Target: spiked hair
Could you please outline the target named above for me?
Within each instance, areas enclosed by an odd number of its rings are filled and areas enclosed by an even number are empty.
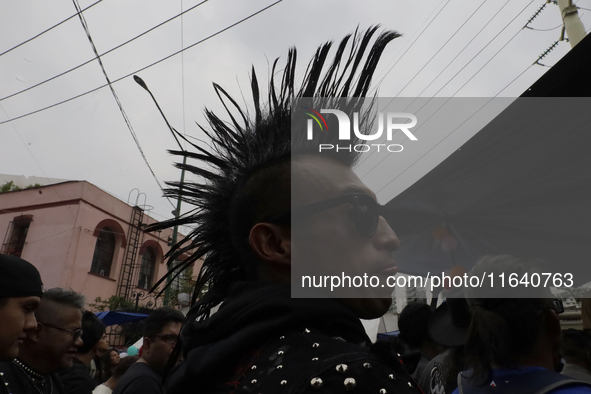
[[[248,246],[249,231],[254,225],[273,215],[290,209],[290,160],[292,153],[315,153],[312,143],[303,140],[291,141],[291,112],[292,100],[302,97],[324,97],[335,98],[362,97],[367,95],[373,74],[383,51],[388,43],[400,35],[392,31],[381,32],[370,47],[370,43],[379,26],[374,26],[363,32],[347,35],[339,44],[331,64],[324,68],[332,43],[328,42],[320,46],[309,63],[301,87],[295,88],[296,48],[290,49],[279,87],[274,80],[278,59],[273,63],[267,101],[261,102],[257,77],[253,67],[251,81],[254,116],[243,110],[233,98],[220,86],[214,83],[214,88],[224,107],[231,122],[225,121],[209,110],[204,110],[209,128],[199,126],[211,140],[211,151],[190,142],[195,151],[169,151],[175,155],[200,161],[201,167],[188,164],[176,164],[178,168],[184,169],[199,177],[202,182],[170,183],[166,195],[180,198],[196,208],[180,217],[151,226],[150,231],[179,225],[196,224],[196,228],[184,239],[172,247],[169,255],[171,259],[187,252],[191,256],[168,275],[177,275],[186,267],[204,256],[204,261],[193,295],[193,304],[203,288],[208,291],[192,309],[189,317],[201,319],[208,317],[211,308],[225,299],[230,285],[237,280],[255,279],[253,256]],[[355,163],[359,154],[341,151],[332,157],[350,167]],[[367,48],[370,52],[363,62]]]

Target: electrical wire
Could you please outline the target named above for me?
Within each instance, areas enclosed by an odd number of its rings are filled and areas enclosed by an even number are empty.
[[[407,171],[415,164],[422,159],[433,150],[449,137],[460,127],[470,119],[481,109],[488,104],[491,100],[495,98],[508,87],[513,84],[513,83],[533,66],[531,63],[529,66],[510,82],[494,96],[485,103],[471,116],[449,133],[438,143],[418,158],[399,174],[375,193],[379,193],[392,183],[403,174]]]
[[[13,129],[33,159],[39,169],[43,175],[43,177],[47,180],[49,179],[47,175],[44,171],[42,167],[37,159],[19,132],[14,124],[12,124]],[[60,200],[62,201],[65,199],[56,191],[54,191],[57,195]],[[69,208],[67,208],[68,213],[75,219],[75,215],[71,212]],[[5,115],[8,116],[8,115],[0,103],[0,108]]]
[[[501,11],[505,6],[509,4],[509,0],[508,0],[499,9],[479,31],[447,65],[419,94],[419,96],[425,92],[435,81],[463,52],[471,43],[475,39],[479,36],[482,31],[487,27]],[[516,18],[515,17],[506,25],[502,28],[498,34],[494,37],[475,55],[445,84],[432,96],[435,96],[446,86],[469,64],[489,45],[499,36],[501,32],[505,30]],[[533,2],[533,0],[521,10],[517,16],[524,12],[527,7]],[[380,164],[385,158],[381,160],[368,171],[370,172]],[[361,164],[376,152],[373,152],[358,164]]]
[[[435,96],[446,86],[489,45],[512,23],[515,21],[520,14],[524,12],[527,7],[532,4],[534,0],[531,0],[515,17],[504,26],[498,34],[497,34],[465,65],[443,86],[433,95]],[[502,47],[474,74],[451,96],[453,97],[462,89],[487,65],[525,28],[522,27]],[[456,128],[447,135],[437,144],[409,166],[403,171],[383,187],[378,192],[382,190],[396,180],[400,176],[413,166],[415,163],[427,154],[443,141],[449,137],[458,128]],[[374,165],[368,172],[370,172],[385,160],[385,157]],[[404,143],[406,140],[401,143]]]
[[[36,35],[20,43],[1,53],[0,52],[0,56],[4,55],[21,46],[37,38],[55,28],[75,17],[79,14],[77,13],[58,23]],[[95,5],[101,2],[103,0],[99,0],[94,3],[79,12],[83,12],[89,9]]]
[[[428,29],[434,21],[445,8],[449,3],[449,0],[444,4],[444,5],[431,20],[418,36],[396,61],[388,70],[380,80],[374,85],[375,87],[370,90],[372,94],[383,81],[387,75],[391,72],[398,63],[410,49],[420,38]]]
[[[483,31],[509,3],[509,0],[507,0],[487,22],[486,24],[481,27],[481,28],[453,59],[447,64],[429,84],[420,92],[418,96],[421,96],[439,77],[442,73],[446,71],[449,66],[464,52],[467,48]]]
[[[97,57],[98,62],[107,82],[108,85],[117,104],[125,122],[140,153],[144,160],[144,161],[158,185],[163,192],[164,189],[148,161],[142,149],[136,134],[130,121],[126,114],[115,90],[114,89],[102,62],[92,38],[86,21],[84,16],[81,12],[78,0],[73,0],[74,5],[78,11],[78,15],[84,30],[86,34],[94,53]],[[174,209],[175,206],[169,198],[165,197]]]
[[[234,27],[259,14],[282,2],[284,0],[278,0],[273,3],[248,16],[205,38],[196,42],[185,48],[175,52],[163,58],[144,67],[127,74],[112,81],[113,84],[158,64],[180,53],[206,41]],[[29,116],[46,110],[63,104],[81,97],[101,89],[109,85],[110,84],[104,84],[88,91],[53,104],[31,112],[0,122],[0,124],[3,124]]]
[[[498,37],[500,36],[501,32],[505,30],[518,16],[522,13],[532,4],[534,0],[531,0],[517,15],[502,28],[500,32],[496,35],[475,55],[444,85],[433,95],[436,95],[443,89],[462,71],[481,53]],[[501,50],[510,42],[514,39],[516,35],[524,29],[522,27],[501,49]],[[482,66],[468,81],[469,82],[477,74],[482,70]],[[501,51],[499,50],[493,56],[485,65],[486,65]],[[458,90],[453,95],[457,94]],[[460,89],[466,85],[464,84]]]
[[[78,69],[94,61],[99,57],[104,56],[130,43],[152,31],[175,19],[205,3],[210,0],[205,0],[201,2],[183,12],[172,17],[165,21],[158,24],[136,36],[112,48],[101,54],[97,54],[94,58],[88,60],[74,67],[52,77],[21,90],[1,98],[0,97],[0,101],[10,98],[28,91],[44,84],[69,73]]]
[[[535,31],[550,31],[554,30],[563,26],[563,24],[561,24],[553,28],[547,29],[540,29],[528,27],[526,26],[527,29]]]
[[[460,26],[456,30],[448,39],[431,57],[415,74],[404,86],[396,95],[397,98],[408,86],[431,62],[447,45],[456,35],[476,13],[486,2],[486,0],[484,0]]]

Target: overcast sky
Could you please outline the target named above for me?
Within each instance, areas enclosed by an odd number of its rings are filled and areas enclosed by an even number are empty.
[[[387,47],[373,83],[380,81],[380,97],[494,97],[516,97],[549,69],[532,63],[560,37],[561,20],[557,5],[549,4],[529,26],[537,30],[521,29],[546,0],[447,1],[347,0],[284,0],[252,18],[171,58],[139,72],[156,97],[173,127],[191,137],[204,138],[196,123],[203,123],[203,107],[220,108],[210,83],[217,82],[239,99],[243,93],[248,103],[249,70],[253,64],[258,71],[259,81],[265,81],[274,58],[285,59],[288,47],[297,46],[301,72],[317,45],[328,40],[339,40],[358,26],[364,29],[376,23],[404,34]],[[111,91],[103,88],[53,108],[12,121],[6,121],[84,93],[105,84],[106,80],[97,61],[21,94],[2,99],[94,58],[93,50],[79,19],[75,17],[45,34],[0,56],[0,123],[0,162],[0,173],[88,181],[126,201],[131,190],[136,188],[147,195],[147,204],[155,208],[149,213],[157,219],[171,218],[172,207],[164,198],[135,144]],[[137,71],[201,40],[272,4],[274,0],[209,0],[178,18],[102,57],[105,70],[112,81]],[[83,13],[94,43],[100,55],[199,3],[193,0],[103,0]],[[113,85],[147,159],[161,182],[178,180],[180,176],[166,150],[176,148],[175,142],[147,93],[128,76]],[[66,0],[0,0],[0,54],[76,13],[74,2]],[[540,62],[552,66],[571,49],[568,43],[562,42]],[[591,27],[591,12],[581,8],[578,12],[587,30]],[[578,6],[591,10],[591,0],[579,0]],[[97,0],[79,0],[82,10]]]

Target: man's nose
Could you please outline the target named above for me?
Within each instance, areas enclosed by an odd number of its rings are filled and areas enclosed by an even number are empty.
[[[37,328],[37,321],[35,316],[34,313],[29,313],[31,314],[27,314],[25,318],[24,331],[28,331]]]
[[[76,348],[80,348],[83,344],[84,343],[81,337],[78,337],[75,342],[74,345]]]
[[[379,245],[385,248],[391,252],[397,250],[400,245],[400,241],[398,237],[394,231],[384,217],[380,216],[378,223],[378,228],[376,232],[377,241]]]

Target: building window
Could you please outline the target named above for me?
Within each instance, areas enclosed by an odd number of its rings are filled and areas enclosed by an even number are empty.
[[[25,243],[29,227],[32,220],[32,215],[22,215],[15,218],[9,225],[4,244],[2,246],[2,253],[20,257],[22,253]]]
[[[146,289],[149,289],[153,284],[154,273],[155,269],[156,255],[154,251],[151,247],[147,247],[144,252],[142,256],[141,266],[140,271],[138,283],[138,287]]]
[[[116,245],[116,238],[114,232],[108,227],[104,227],[100,232],[97,238],[90,272],[102,276],[109,277]]]

